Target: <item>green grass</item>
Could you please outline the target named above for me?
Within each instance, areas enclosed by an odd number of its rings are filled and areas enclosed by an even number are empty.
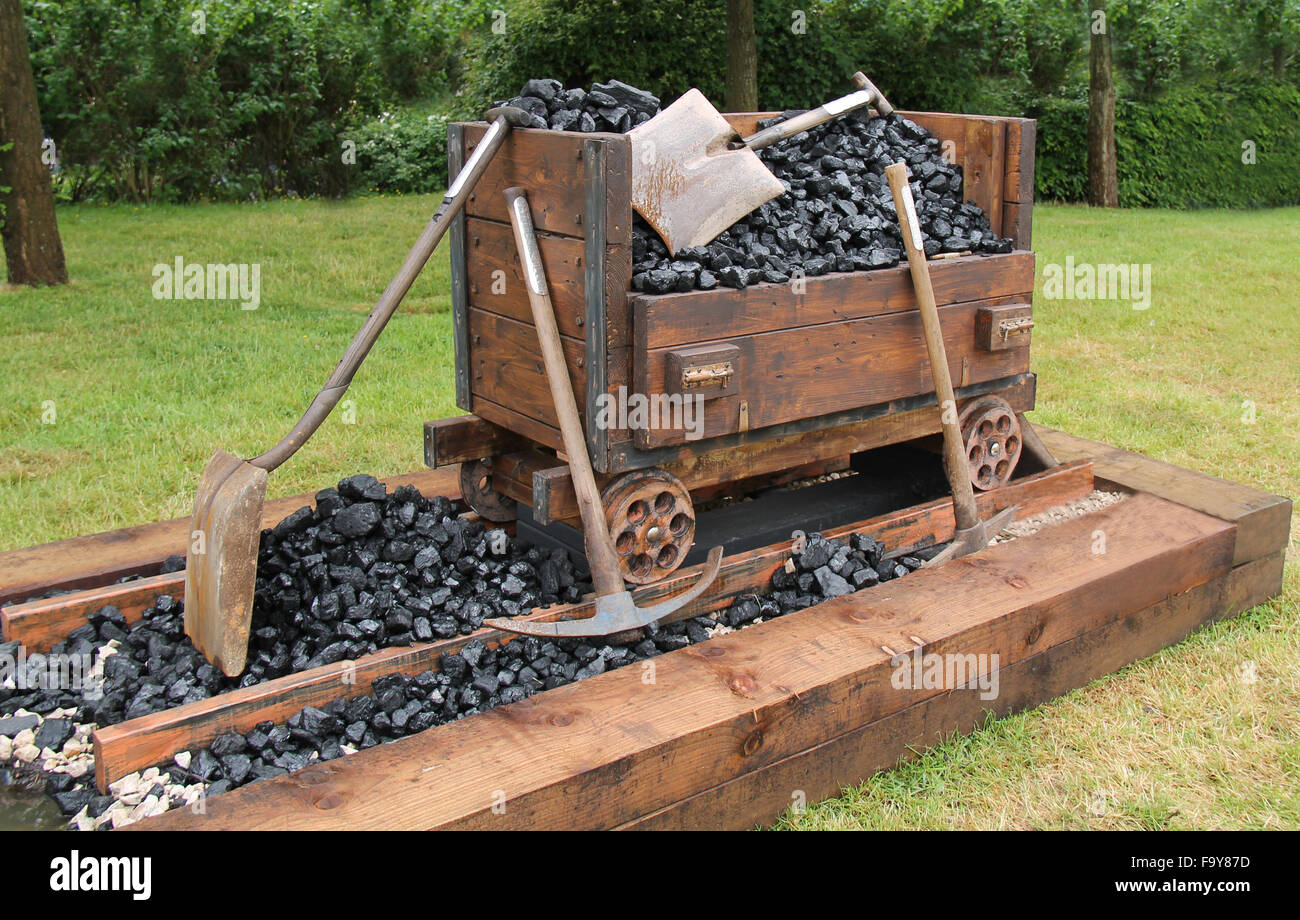
[[[246,455],[266,449],[285,432],[313,396],[436,205],[436,196],[135,209],[121,206],[64,208],[59,213],[73,284],[57,290],[0,289],[0,324],[5,350],[0,388],[0,550],[189,513],[197,475],[215,447]],[[904,765],[778,823],[794,828],[993,827],[1300,827],[1300,579],[1290,565],[1283,597],[1047,705],[948,740]],[[1036,299],[1033,366],[1039,375],[1037,421],[1285,495],[1300,495],[1300,298],[1294,289],[1300,256],[1300,209],[1247,212],[1096,211],[1081,207],[1039,206],[1034,214],[1039,270],[1047,263],[1149,263],[1154,277],[1152,306],[1141,312],[1122,302]],[[352,472],[395,473],[422,466],[421,422],[454,412],[446,249],[434,259],[353,383],[354,425],[338,414],[271,482],[271,496],[308,492]],[[188,262],[260,262],[263,305],[250,313],[234,303],[152,299],[152,266],[180,255]],[[56,407],[55,425],[41,424],[47,400]]]

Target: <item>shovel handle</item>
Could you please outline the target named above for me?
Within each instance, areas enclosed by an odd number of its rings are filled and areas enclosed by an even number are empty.
[[[759,150],[815,127],[843,114],[873,104],[881,115],[888,115],[894,111],[877,88],[859,71],[854,74],[852,79],[858,90],[850,94],[831,101],[755,133],[744,139],[741,145],[752,150]]]
[[[345,393],[356,371],[395,312],[463,205],[466,198],[507,136],[518,114],[503,110],[491,124],[468,161],[460,171],[439,206],[354,338],[324,385],[293,429],[271,449],[248,462],[270,472],[285,462],[313,435]]]
[[[588,560],[597,596],[605,596],[626,591],[615,550],[611,541],[586,443],[551,300],[526,194],[522,188],[507,188],[504,193],[520,257],[532,314],[577,498],[584,532]]]
[[[963,440],[957,420],[956,404],[937,307],[922,243],[906,163],[900,161],[889,166],[885,170],[893,196],[923,327],[925,341],[939,407],[943,436],[945,468],[953,496],[957,529],[962,530],[976,526],[979,521]]]

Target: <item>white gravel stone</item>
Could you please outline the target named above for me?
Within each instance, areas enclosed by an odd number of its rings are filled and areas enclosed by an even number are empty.
[[[13,737],[13,745],[15,749],[31,745],[34,743],[35,733],[34,729],[25,729]]]
[[[5,736],[0,736],[0,762],[6,763],[12,759],[14,748],[13,740]]]
[[[124,776],[108,785],[111,793],[120,798],[124,794],[126,794],[140,790],[141,777],[138,772]]]
[[[31,763],[39,758],[40,752],[34,745],[29,743],[15,749],[14,756],[20,761],[24,763]]]
[[[192,754],[188,751],[182,751],[175,754],[174,759],[175,764],[183,770],[188,770],[192,761]]]
[[[111,815],[111,823],[114,830],[121,828],[135,822],[137,819],[132,816],[132,810],[124,807],[115,807],[105,814]]]

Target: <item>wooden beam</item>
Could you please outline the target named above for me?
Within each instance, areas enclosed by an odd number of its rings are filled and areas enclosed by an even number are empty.
[[[912,706],[939,691],[891,686],[893,650],[907,650],[918,636],[927,652],[998,655],[1001,667],[1016,663],[1228,572],[1236,526],[1141,493],[1096,513],[887,584],[879,590],[841,597],[799,612],[654,659],[653,680],[640,668],[620,669],[364,752],[240,788],[210,801],[203,817],[181,810],[139,822],[140,829],[481,828],[614,827]],[[1107,532],[1107,552],[1096,556],[1089,551],[1096,528]]]
[[[180,601],[184,596],[185,572],[181,571],[56,596],[52,598],[7,606],[0,608],[0,636],[5,642],[18,640],[31,652],[43,652],[64,639],[74,630],[86,624],[90,615],[106,605],[116,606],[126,617],[128,623],[134,623],[161,595],[168,595]]]
[[[185,553],[189,538],[190,518],[185,517],[94,534],[0,553],[0,604],[20,602],[50,590],[81,588],[103,585],[125,575],[154,574],[168,555]],[[426,495],[442,495],[459,500],[458,469],[451,469],[396,475],[383,480],[390,491],[401,485],[413,485]],[[266,502],[262,527],[270,527],[300,507],[314,504],[314,494],[302,494]]]
[[[426,422],[424,427],[425,461],[431,470],[524,449],[528,444],[527,439],[472,414]]]
[[[483,628],[470,636],[404,648],[380,650],[355,661],[323,666],[97,730],[94,734],[97,781],[101,790],[120,777],[168,759],[177,751],[207,744],[219,734],[230,731],[247,732],[260,721],[286,718],[307,705],[318,705],[340,696],[368,692],[373,679],[391,673],[414,674],[438,666],[441,653],[458,651],[472,637],[494,647],[514,638],[513,634]],[[1086,495],[1092,488],[1091,465],[1082,462],[1013,482],[1002,490],[977,496],[981,513],[986,516],[1012,504],[1019,505],[1022,518]],[[867,533],[893,549],[928,545],[950,539],[954,529],[951,501],[945,499],[829,531],[827,537],[842,537],[855,532]],[[707,596],[674,612],[671,622],[726,607],[736,595],[769,591],[771,575],[788,558],[788,546],[778,545],[753,550],[728,559]],[[699,578],[700,565],[679,572],[668,582],[635,590],[636,603],[645,606],[681,589]],[[595,611],[587,601],[576,605],[536,609],[528,618],[548,620],[568,615],[588,616]]]
[[[1280,553],[1235,568],[1231,572],[999,670],[997,699],[986,701],[967,689],[946,691],[896,713],[621,825],[621,829],[660,830],[693,829],[744,829],[774,821],[799,797],[807,803],[840,794],[843,788],[911,757],[955,732],[968,732],[981,726],[989,713],[1000,717],[1027,710],[1176,643],[1206,625],[1234,615],[1277,593],[1281,588],[1282,558]]]
[[[1097,476],[1126,488],[1150,493],[1220,519],[1237,523],[1239,529],[1233,564],[1240,564],[1269,555],[1286,546],[1290,537],[1292,500],[1249,486],[1229,481],[1053,429],[1037,427],[1038,434],[1056,457],[1063,461],[1090,457],[1094,462]]]

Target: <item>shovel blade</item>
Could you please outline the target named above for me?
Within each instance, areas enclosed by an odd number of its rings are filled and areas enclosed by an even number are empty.
[[[632,205],[656,230],[672,254],[685,247],[705,245],[750,212],[785,192],[784,184],[771,173],[755,152],[747,148],[729,150],[728,143],[737,137],[735,131],[698,89],[692,89],[658,115],[629,132],[632,157]]]
[[[216,452],[203,472],[196,495],[186,565],[185,592],[185,631],[200,652],[230,677],[240,674],[246,664],[267,471],[222,451]]]

